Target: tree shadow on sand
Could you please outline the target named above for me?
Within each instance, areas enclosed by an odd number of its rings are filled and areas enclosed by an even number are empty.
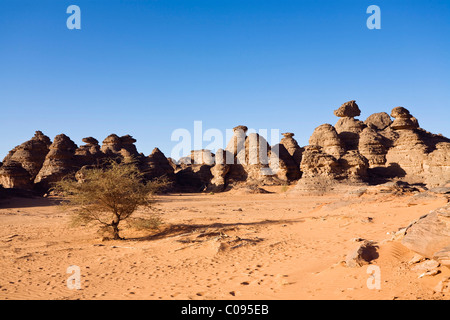
[[[127,240],[136,241],[147,241],[158,240],[168,238],[185,234],[191,234],[195,232],[204,232],[208,229],[214,229],[219,232],[231,229],[242,226],[259,226],[270,225],[285,224],[300,223],[306,220],[299,218],[301,219],[277,220],[266,220],[254,222],[242,223],[223,223],[201,224],[182,224],[170,225],[155,234],[150,235],[142,237],[134,238],[127,238]]]

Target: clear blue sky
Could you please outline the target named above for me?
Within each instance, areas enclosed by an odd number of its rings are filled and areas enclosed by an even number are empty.
[[[207,0],[103,1],[61,0],[45,1],[0,0],[0,159],[15,146],[31,138],[36,130],[41,130],[51,138],[60,133],[65,133],[80,146],[82,137],[95,136],[100,142],[111,133],[121,135],[130,134],[136,138],[138,150],[147,154],[158,146],[168,157],[175,143],[170,138],[174,129],[181,128],[192,130],[194,120],[203,120],[203,129],[216,128],[223,130],[242,124],[255,129],[276,129],[293,132],[301,145],[306,145],[314,128],[323,123],[335,124],[338,119],[332,111],[348,100],[356,100],[362,110],[361,121],[374,112],[389,111],[395,106],[405,106],[419,119],[421,126],[429,131],[450,136],[450,1],[355,0],[351,1],[323,0],[298,1],[282,0]],[[367,7],[374,4],[381,8],[381,30],[370,30],[366,27]],[[81,8],[81,30],[68,30],[66,9],[73,3]]]

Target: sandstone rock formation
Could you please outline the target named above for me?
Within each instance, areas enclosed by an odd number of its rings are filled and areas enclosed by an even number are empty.
[[[22,167],[21,163],[17,162],[13,160],[8,160],[5,164],[0,167],[0,184],[5,188],[9,188],[28,189],[32,188],[32,184],[31,177],[30,173]]]
[[[152,152],[143,162],[141,166],[141,170],[145,175],[145,179],[151,180],[157,178],[164,177],[170,182],[175,182],[175,176],[174,169],[169,161],[165,156],[158,148],[154,148]]]
[[[225,190],[227,183],[226,177],[230,169],[230,165],[226,163],[227,155],[227,151],[223,150],[224,149],[220,149],[216,151],[215,164],[210,170],[212,177],[207,190],[211,192],[221,192]]]
[[[295,162],[299,169],[302,158],[302,154],[304,150],[304,149],[299,146],[298,143],[293,137],[296,134],[292,133],[282,133],[283,137],[280,142],[285,148],[289,153]]]
[[[82,170],[94,166],[100,166],[109,159],[121,161],[135,161],[148,180],[164,176],[175,183],[179,190],[202,191],[208,190],[214,192],[223,191],[235,186],[285,185],[297,182],[299,189],[306,190],[316,189],[324,191],[331,189],[338,190],[342,185],[359,186],[364,183],[381,184],[391,181],[399,181],[422,188],[443,187],[450,179],[450,139],[440,135],[430,133],[419,127],[418,122],[405,107],[396,107],[391,112],[391,116],[385,112],[372,114],[363,122],[354,117],[362,115],[359,107],[353,99],[333,112],[339,119],[335,126],[324,124],[317,127],[310,137],[308,146],[300,147],[291,133],[284,133],[280,142],[271,147],[261,135],[254,133],[247,134],[248,128],[242,125],[235,127],[231,138],[225,150],[217,150],[215,155],[208,150],[193,150],[190,155],[179,160],[167,159],[157,147],[148,157],[138,152],[135,144],[136,140],[130,135],[120,136],[113,134],[104,139],[101,147],[94,137],[83,138],[84,145],[78,147],[65,135],[58,135],[53,142],[38,130],[32,139],[12,149],[0,165],[0,183],[6,188],[34,188],[36,184],[44,189],[65,176],[78,172],[82,178]]]
[[[6,188],[17,188],[28,189],[32,188],[33,182],[44,162],[46,154],[49,152],[49,147],[51,143],[50,139],[40,131],[36,131],[34,137],[30,140],[16,147],[10,151],[3,161],[3,166],[0,167],[0,183]]]
[[[388,150],[388,143],[385,138],[375,130],[373,126],[364,129],[361,133],[359,139],[358,149],[361,154],[368,159],[369,165],[371,168],[379,166],[383,166],[386,162],[386,154]]]
[[[397,130],[398,130],[410,129],[408,130],[420,128],[417,119],[412,116],[408,110],[402,107],[397,107],[392,110],[391,115],[395,119],[391,125],[391,128]]]
[[[450,267],[450,257],[449,253],[450,241],[450,204],[444,207],[431,212],[412,224],[407,228],[406,233],[402,241],[403,245],[404,245],[413,251],[427,258],[437,260],[442,264]]]
[[[114,134],[110,135],[105,139],[101,149],[96,138],[88,137],[81,140],[86,144],[79,147],[68,137],[63,134],[56,136],[53,142],[38,130],[32,139],[11,150],[0,167],[0,184],[5,188],[37,189],[44,193],[55,182],[66,176],[73,175],[82,180],[84,170],[94,167],[104,166],[109,159],[122,160],[131,160],[135,161],[147,180],[165,176],[169,182],[175,181],[174,169],[171,164],[157,147],[148,157],[138,153],[134,144],[136,140],[129,135],[120,137]]]
[[[133,159],[139,158],[140,155],[137,150],[134,144],[136,141],[131,135],[127,135],[120,137],[115,134],[111,134],[104,140],[101,147],[101,151],[107,156],[112,157],[119,156],[125,158],[135,158]]]
[[[100,164],[100,163],[104,158],[104,154],[100,151],[100,147],[98,143],[98,140],[92,137],[88,137],[81,140],[87,144],[81,146],[75,151],[75,155],[77,159],[77,164],[80,166],[96,164]]]
[[[313,145],[320,146],[324,152],[336,158],[341,157],[345,152],[345,146],[338,134],[336,130],[332,125],[328,124],[323,124],[316,128],[311,136],[309,140],[309,145]]]
[[[389,115],[385,112],[379,112],[381,113],[376,113],[369,116],[364,122],[364,124],[368,126],[370,128],[377,130],[383,130],[385,129],[392,124],[392,120]]]
[[[30,179],[34,179],[38,173],[42,166],[45,159],[45,157],[49,150],[51,143],[50,139],[46,136],[40,131],[36,131],[34,137],[30,140],[12,149],[2,162],[6,165],[12,161],[20,163],[23,168],[29,173]]]
[[[45,160],[41,169],[37,175],[34,181],[37,184],[42,188],[47,188],[51,187],[51,184],[60,180],[69,174],[74,173],[78,167],[76,161],[75,152],[77,148],[76,144],[68,137],[64,134],[60,134],[54,138],[53,142],[49,148],[49,152],[46,156]]]
[[[352,100],[341,105],[341,107],[334,111],[334,114],[338,117],[349,117],[351,118],[359,116],[361,112],[355,100]]]

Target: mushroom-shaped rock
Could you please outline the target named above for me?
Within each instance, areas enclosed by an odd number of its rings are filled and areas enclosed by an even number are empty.
[[[391,125],[391,128],[397,130],[411,130],[419,128],[419,124],[416,118],[411,115],[409,111],[405,108],[401,107],[397,107],[392,110],[391,115],[395,119]]]
[[[286,149],[292,157],[298,167],[299,167],[301,162],[302,156],[304,149],[299,146],[297,141],[293,138],[294,134],[295,133],[282,133],[283,137],[280,142]]]
[[[82,141],[86,143],[86,145],[98,145],[98,140],[92,137],[85,137],[87,138],[83,138]]]
[[[355,100],[352,100],[341,105],[341,107],[334,111],[334,114],[338,117],[350,117],[352,118],[360,115],[362,113],[361,112]]]

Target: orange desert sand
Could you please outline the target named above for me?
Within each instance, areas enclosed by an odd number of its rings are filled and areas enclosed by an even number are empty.
[[[248,194],[232,191],[219,194],[172,194],[158,197],[164,223],[159,232],[138,231],[122,225],[121,235],[127,238],[123,241],[102,241],[95,227],[69,227],[70,213],[61,209],[52,198],[3,200],[0,206],[0,244],[1,248],[0,299],[242,299],[246,300],[283,299],[449,299],[449,293],[437,293],[432,290],[443,278],[450,276],[450,269],[440,266],[438,275],[419,278],[420,272],[413,271],[409,262],[415,254],[395,239],[394,233],[430,211],[447,204],[445,196],[415,198],[411,195],[382,194],[305,196],[293,194],[280,187],[272,187],[269,194]],[[381,286],[379,290],[367,288],[371,277],[367,272],[368,265],[355,268],[346,267],[343,262],[348,253],[358,245],[357,238],[377,241],[379,257],[370,264],[379,266],[381,273]],[[69,289],[67,268],[72,265],[79,266],[81,271],[81,290]]]

